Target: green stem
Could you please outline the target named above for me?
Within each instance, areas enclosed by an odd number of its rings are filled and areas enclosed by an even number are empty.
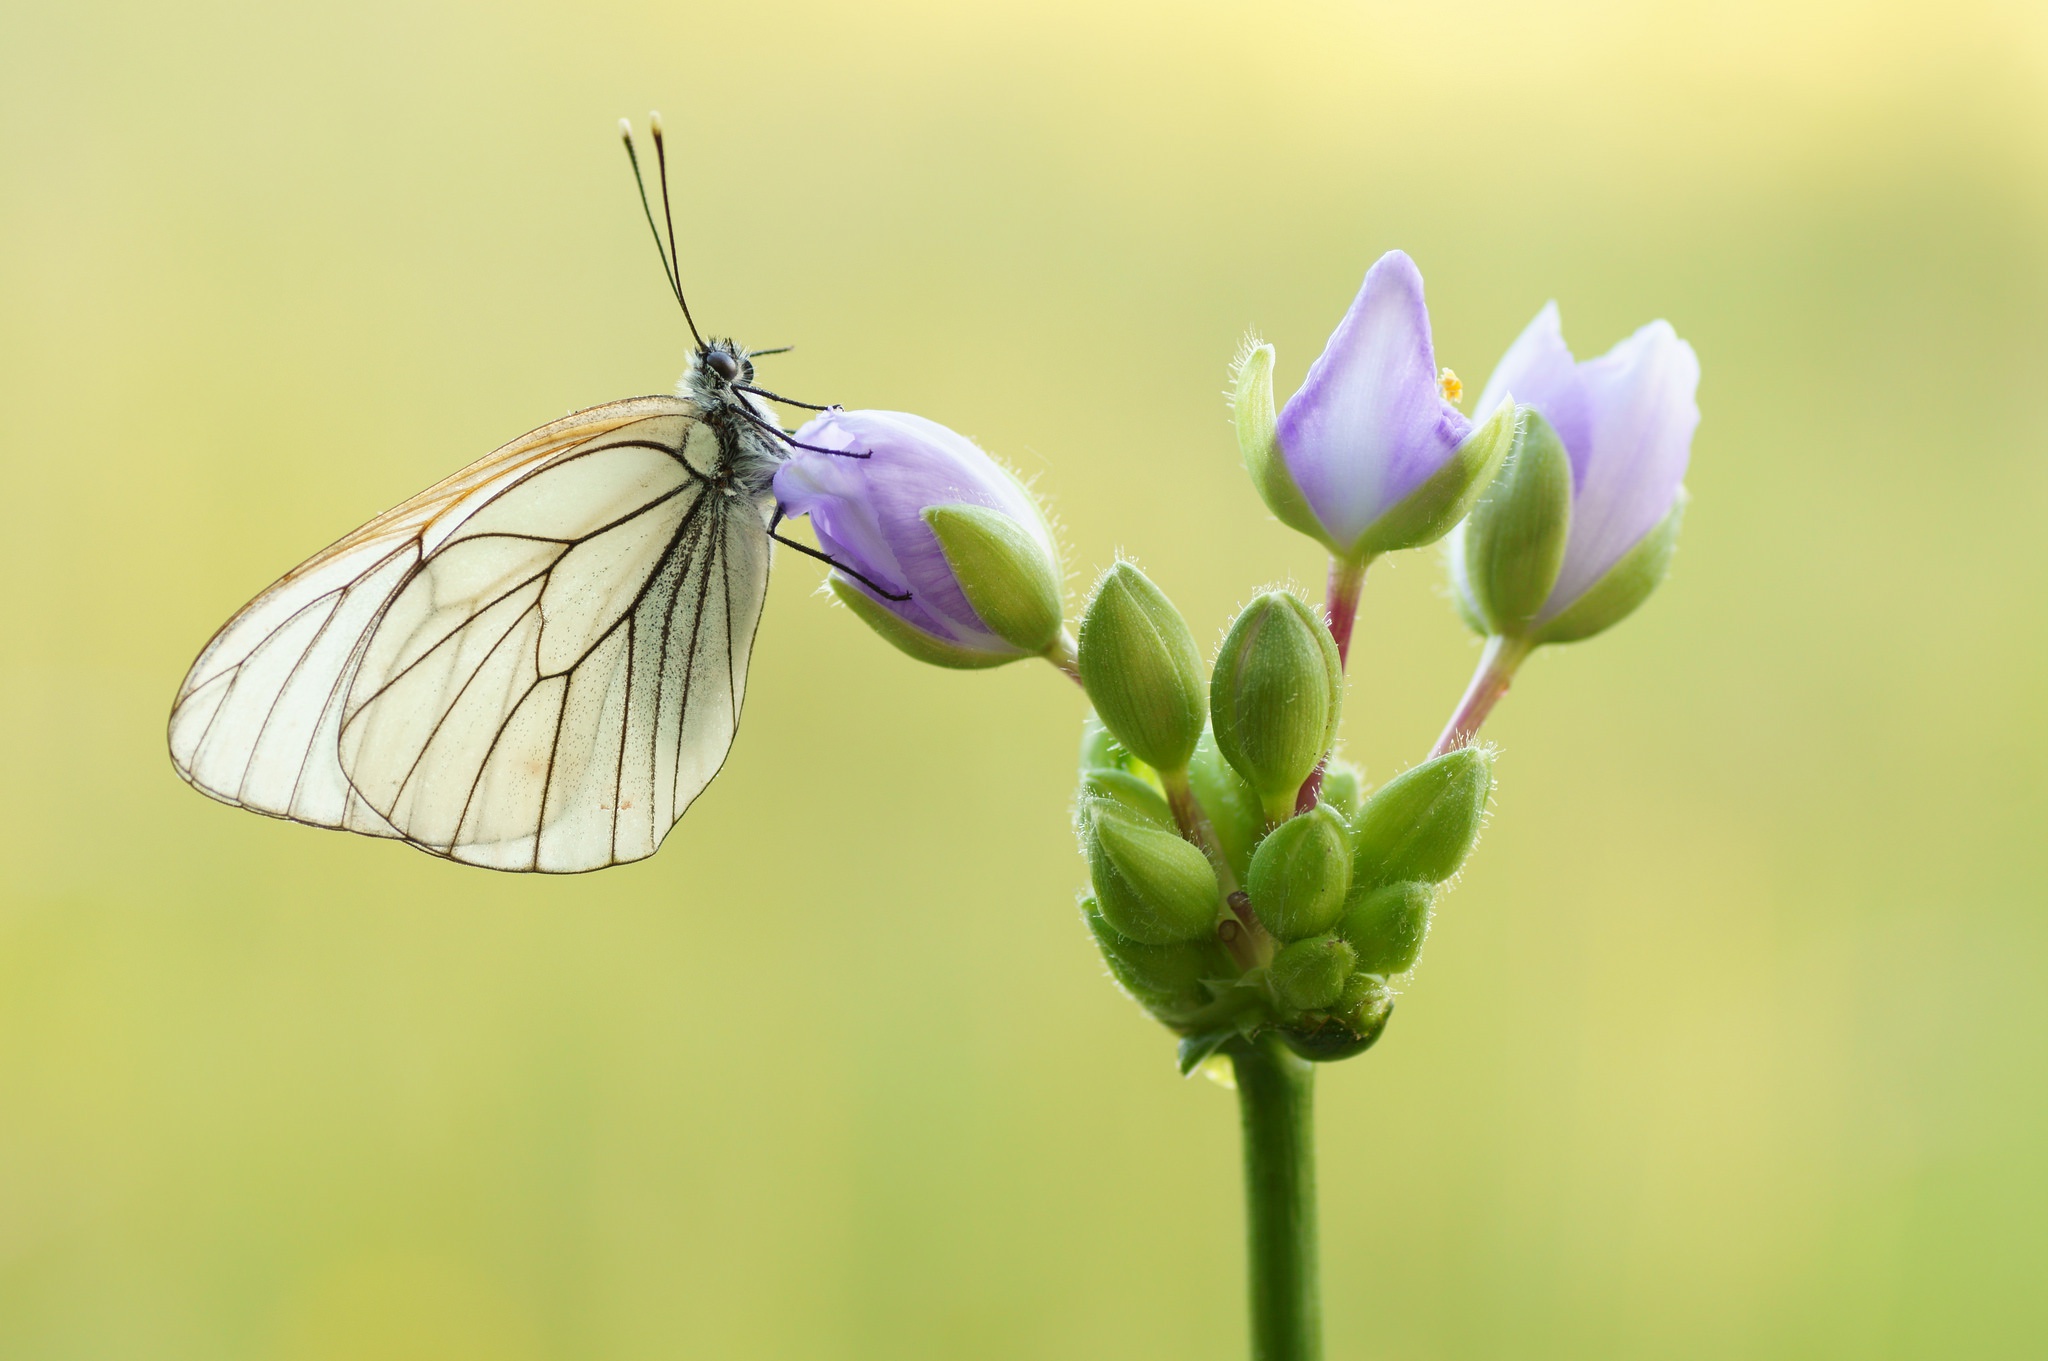
[[[1082,685],[1078,664],[1077,646],[1072,633],[1062,627],[1058,637],[1045,650],[1041,655],[1066,675],[1077,685]]]
[[[1506,692],[1517,670],[1535,645],[1526,639],[1494,635],[1487,640],[1478,666],[1468,688],[1431,752],[1433,758],[1468,745],[1496,703]]]
[[[1271,1039],[1237,1047],[1233,1059],[1243,1127],[1252,1361],[1321,1361],[1322,1345],[1318,1267],[1313,1131],[1313,1067]]]

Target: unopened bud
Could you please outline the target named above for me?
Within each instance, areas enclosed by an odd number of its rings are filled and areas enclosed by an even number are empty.
[[[1456,874],[1476,842],[1483,820],[1491,777],[1491,752],[1467,747],[1433,759],[1406,772],[1373,794],[1354,817],[1353,891],[1402,881],[1441,882]]]
[[[1203,938],[1212,934],[1218,906],[1218,886],[1206,856],[1175,833],[1098,806],[1090,819],[1085,845],[1101,914],[1117,932],[1141,944],[1160,945]]]
[[[1404,973],[1415,965],[1428,930],[1436,890],[1432,884],[1408,880],[1357,893],[1344,908],[1338,933],[1354,948],[1361,973],[1388,975]]]
[[[1322,935],[1293,943],[1278,953],[1269,967],[1269,976],[1276,999],[1288,1010],[1302,1011],[1328,1008],[1340,999],[1345,983],[1355,969],[1355,954],[1348,944],[1334,935]]]
[[[1251,859],[1246,887],[1258,917],[1270,933],[1281,941],[1293,941],[1330,931],[1342,915],[1351,877],[1349,838],[1342,817],[1324,804],[1309,813],[1289,819],[1266,836]]]
[[[1363,795],[1364,786],[1363,773],[1355,764],[1333,757],[1326,762],[1319,797],[1321,803],[1333,808],[1348,821],[1355,816]]]
[[[1190,783],[1215,832],[1233,874],[1242,882],[1248,873],[1249,861],[1265,830],[1265,818],[1257,793],[1222,757],[1211,734],[1205,730],[1189,766]]]
[[[1210,687],[1211,722],[1219,751],[1259,794],[1270,818],[1277,820],[1291,812],[1296,793],[1333,741],[1341,709],[1343,672],[1335,644],[1319,614],[1293,594],[1273,590],[1255,599],[1235,620],[1219,652]]]
[[[1084,807],[1092,809],[1107,805],[1120,814],[1137,817],[1162,829],[1172,830],[1174,824],[1170,808],[1163,794],[1142,778],[1125,770],[1089,770],[1083,777],[1080,794]]]
[[[1112,976],[1121,987],[1156,1016],[1170,1024],[1198,1010],[1212,999],[1206,981],[1232,978],[1235,972],[1214,938],[1149,946],[1130,939],[1111,927],[1092,898],[1083,902],[1083,916]]]
[[[1083,684],[1104,725],[1129,752],[1164,773],[1184,770],[1203,730],[1207,699],[1200,655],[1188,626],[1165,595],[1132,564],[1122,561],[1105,573],[1083,616],[1079,631],[1079,668]]]

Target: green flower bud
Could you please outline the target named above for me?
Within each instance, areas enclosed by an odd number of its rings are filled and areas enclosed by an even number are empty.
[[[1127,770],[1131,763],[1131,755],[1119,745],[1095,715],[1091,713],[1084,719],[1079,756],[1079,765],[1082,772],[1098,769]]]
[[[1160,945],[1205,938],[1213,933],[1219,901],[1218,885],[1205,855],[1176,834],[1098,806],[1093,810],[1086,829],[1086,850],[1100,911],[1115,931],[1141,944]]]
[[[1264,838],[1250,862],[1247,887],[1255,912],[1270,933],[1281,941],[1295,941],[1329,931],[1341,917],[1351,881],[1349,832],[1340,816],[1324,804],[1283,823]]]
[[[1385,1030],[1393,1007],[1393,996],[1379,979],[1361,971],[1346,979],[1338,1001],[1330,1008],[1331,1014],[1314,1024],[1302,1023],[1280,1030],[1281,1038],[1297,1055],[1314,1062],[1331,1062],[1350,1058],[1371,1047]]]
[[[982,505],[956,504],[927,507],[922,513],[969,604],[985,626],[1003,640],[1028,653],[1043,653],[1059,636],[1063,621],[1062,583],[1058,565],[1047,552],[1047,544],[1009,513]]]
[[[1344,908],[1337,932],[1354,948],[1361,973],[1391,975],[1405,972],[1415,965],[1428,930],[1436,890],[1432,884],[1408,880],[1354,893]]]
[[[1226,859],[1239,883],[1245,879],[1253,852],[1265,831],[1265,820],[1258,795],[1220,755],[1212,734],[1205,729],[1189,767],[1189,780],[1216,833]]]
[[[1144,779],[1127,771],[1097,769],[1086,772],[1082,780],[1080,795],[1084,808],[1091,809],[1107,805],[1118,814],[1135,817],[1165,830],[1173,830],[1175,825],[1170,808],[1163,794]]]
[[[1113,978],[1129,995],[1169,1025],[1198,1011],[1212,1000],[1207,981],[1229,979],[1236,975],[1222,947],[1212,939],[1146,946],[1120,934],[1101,915],[1097,901],[1091,898],[1082,903],[1083,916]]]
[[[1331,745],[1341,711],[1343,672],[1335,644],[1318,612],[1290,593],[1275,591],[1259,596],[1236,618],[1220,649],[1210,686],[1211,722],[1218,749],[1259,793],[1269,820],[1278,821],[1291,813],[1296,792]]]
[[[1535,620],[1549,597],[1563,563],[1572,517],[1572,470],[1565,447],[1553,428],[1532,406],[1508,408],[1504,403],[1493,419],[1512,417],[1512,447],[1500,473],[1475,504],[1452,549],[1460,555],[1452,570],[1463,609],[1486,635],[1520,635]]]
[[[1490,788],[1491,753],[1468,747],[1439,756],[1402,774],[1372,795],[1354,818],[1353,890],[1410,880],[1436,884],[1453,876],[1465,861],[1478,837]]]
[[[1348,821],[1355,816],[1364,792],[1363,772],[1355,764],[1333,757],[1326,763],[1319,798],[1321,804],[1331,807]]]
[[[1079,631],[1079,668],[1084,686],[1104,725],[1129,752],[1164,773],[1184,770],[1204,727],[1206,699],[1200,655],[1188,626],[1163,593],[1132,564],[1121,561],[1104,574],[1084,614]]]
[[[1288,945],[1274,957],[1269,967],[1269,978],[1276,998],[1283,1007],[1295,1011],[1317,1010],[1329,1007],[1340,999],[1345,983],[1355,969],[1355,955],[1350,945],[1333,935],[1320,935]]]
[[[1687,500],[1685,489],[1680,487],[1666,517],[1574,602],[1534,632],[1535,643],[1560,643],[1581,640],[1606,629],[1633,611],[1657,588],[1669,571]]]

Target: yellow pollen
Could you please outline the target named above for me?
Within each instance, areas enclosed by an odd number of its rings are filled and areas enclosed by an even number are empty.
[[[1455,404],[1462,400],[1463,386],[1455,373],[1450,368],[1446,367],[1441,370],[1440,379],[1440,386],[1445,399]]]

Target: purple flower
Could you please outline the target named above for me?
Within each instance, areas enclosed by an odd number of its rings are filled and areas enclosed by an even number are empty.
[[[1572,478],[1570,523],[1561,569],[1535,622],[1539,628],[1571,608],[1668,519],[1677,506],[1699,413],[1696,396],[1700,368],[1694,351],[1663,319],[1649,323],[1599,358],[1576,363],[1563,338],[1556,303],[1548,303],[1506,352],[1487,384],[1477,408],[1483,417],[1508,400],[1535,407],[1558,434],[1569,460]]]
[[[798,449],[775,473],[773,490],[785,517],[808,516],[821,550],[844,568],[830,579],[841,599],[892,642],[920,659],[955,666],[992,666],[1048,650],[1060,636],[1060,579],[1053,537],[1035,501],[1019,482],[966,437],[913,413],[834,409],[811,420],[795,436],[802,444],[869,455],[866,459]]]
[[[1301,387],[1280,412],[1270,437],[1281,467],[1262,469],[1252,442],[1263,442],[1264,431],[1248,431],[1240,398],[1240,434],[1262,490],[1280,518],[1318,537],[1340,558],[1355,559],[1431,541],[1452,527],[1492,466],[1483,456],[1470,468],[1472,423],[1444,397],[1436,364],[1422,278],[1411,258],[1397,249],[1384,255],[1368,272],[1361,289]],[[1291,488],[1297,504],[1282,506]]]

